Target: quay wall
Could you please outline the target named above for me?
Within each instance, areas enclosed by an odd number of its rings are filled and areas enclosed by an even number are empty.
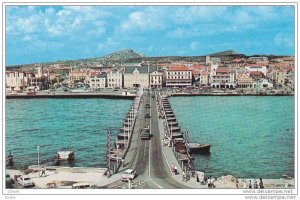
[[[37,94],[33,95],[21,94],[6,94],[6,99],[22,99],[41,98],[99,98],[118,99],[134,99],[135,97],[135,95],[130,95],[112,94],[94,93],[71,93],[65,94],[67,93],[61,94],[58,93],[54,94]]]
[[[260,95],[254,94],[240,94],[224,93],[205,93],[199,94],[183,93],[172,93],[167,96],[295,96],[291,94],[258,94]]]

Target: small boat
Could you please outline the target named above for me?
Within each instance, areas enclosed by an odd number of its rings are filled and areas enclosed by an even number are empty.
[[[74,151],[70,150],[60,150],[62,151],[58,151],[57,154],[57,160],[73,160],[75,157]]]
[[[198,154],[196,153],[202,154],[200,153],[206,154],[210,153],[210,149],[211,145],[209,144],[205,144],[193,143],[189,143],[189,153],[191,153]]]

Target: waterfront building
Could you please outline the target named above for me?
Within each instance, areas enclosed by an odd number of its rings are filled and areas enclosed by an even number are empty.
[[[287,73],[283,70],[278,70],[277,72],[276,79],[276,83],[281,86],[283,86],[285,82],[286,74]]]
[[[105,88],[106,84],[106,78],[105,74],[101,74],[90,78],[90,83],[89,81],[90,85],[89,83],[91,89],[96,90],[101,88]]]
[[[162,72],[157,71],[157,68],[154,66],[155,67],[153,71],[152,70],[153,67],[150,67],[149,70],[150,88],[162,88],[163,79],[163,75]]]
[[[261,72],[265,77],[267,74],[267,69],[266,65],[262,64],[247,64],[245,67],[246,70],[251,73],[252,72]]]
[[[201,72],[200,73],[200,86],[207,86],[209,83],[209,74],[206,70]]]
[[[234,72],[230,72],[229,68],[227,67],[219,67],[211,74],[213,74],[211,77],[211,87],[214,88],[228,88],[232,89],[235,87],[234,78]]]
[[[249,73],[247,73],[241,72],[243,73],[238,73],[237,76],[237,87],[240,88],[252,88],[253,84],[253,80],[250,76]]]
[[[149,86],[149,79],[148,70],[148,66],[127,66],[125,67],[124,76],[124,86],[125,88],[129,88],[141,86],[145,88],[148,88]]]
[[[15,71],[7,71],[6,74],[5,78],[6,90],[9,91],[22,91],[26,89],[28,85],[29,79],[35,75],[32,73],[21,72]]]
[[[261,80],[255,81],[253,83],[253,88],[263,89],[264,88],[273,88],[273,84],[268,81],[269,80],[263,79],[259,79]]]
[[[295,76],[294,69],[293,67],[288,67],[286,68],[285,81],[285,85],[289,87],[292,90],[294,90],[295,81],[294,80]]]
[[[121,71],[117,70],[113,70],[107,73],[107,87],[110,88],[122,88],[123,84],[123,75]]]
[[[74,86],[76,82],[84,82],[84,81],[86,78],[86,72],[84,71],[75,71],[71,70],[68,77],[68,82],[69,86]]]
[[[187,67],[183,65],[173,65],[175,66],[171,66],[166,72],[166,86],[169,87],[181,87],[192,86],[192,70],[191,70]]]
[[[267,78],[272,81],[276,81],[276,74],[277,74],[275,70],[274,69],[270,67],[267,72]]]

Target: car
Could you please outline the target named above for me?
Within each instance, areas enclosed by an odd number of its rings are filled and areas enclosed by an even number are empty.
[[[146,103],[145,106],[145,108],[150,108],[150,104],[148,103]]]
[[[10,176],[9,174],[6,174],[6,182],[10,183],[14,183],[14,181]]]
[[[133,180],[137,175],[135,170],[133,169],[127,169],[127,171],[126,169],[124,173],[121,177],[121,180],[124,181]]]
[[[17,179],[17,182],[24,187],[31,187],[35,185],[31,179],[30,177],[21,175],[21,177],[20,175]]]
[[[150,139],[151,138],[151,134],[150,133],[149,128],[143,128],[141,131],[141,132],[140,136],[141,140]]]
[[[6,188],[13,188],[14,181],[10,176],[9,174],[6,174]]]
[[[148,113],[146,113],[145,116],[145,118],[151,118],[150,114]]]

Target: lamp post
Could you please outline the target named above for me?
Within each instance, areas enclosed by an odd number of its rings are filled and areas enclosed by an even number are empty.
[[[38,155],[38,168],[40,164],[39,157],[39,150],[40,146],[36,146]]]

